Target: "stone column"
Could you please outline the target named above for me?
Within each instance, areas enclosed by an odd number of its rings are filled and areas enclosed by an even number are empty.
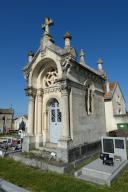
[[[62,113],[62,127],[61,140],[70,140],[70,127],[69,122],[70,118],[69,113],[69,96],[70,90],[68,89],[64,89],[60,92],[62,93],[61,98],[62,103],[61,101]]]
[[[27,96],[29,96],[28,111],[28,123],[27,134],[23,139],[22,147],[22,151],[26,151],[27,152],[35,148],[35,138],[34,123],[34,119],[35,105],[35,101],[36,89],[35,89],[32,87],[27,87],[25,90]]]
[[[43,133],[43,145],[45,146],[47,141],[48,135],[48,110],[47,110],[43,112],[44,120],[44,121],[43,128],[44,126]]]
[[[38,89],[40,90],[37,90],[37,103],[38,109],[37,114],[38,112],[37,120],[38,124],[37,122],[37,134],[42,134],[42,101],[43,93],[42,89]]]
[[[29,97],[28,112],[28,130],[27,131],[28,135],[33,135],[34,133],[34,118],[35,104],[35,96],[36,90],[34,88],[30,87],[26,88],[28,89],[25,89],[27,97],[28,95]]]
[[[37,95],[36,93],[35,102],[35,118],[34,116],[35,120],[34,125],[35,128],[34,133],[36,136],[37,130],[38,123],[37,125],[38,122],[37,120],[38,118],[38,114],[37,113],[38,109],[38,105],[36,104],[38,104],[37,99]]]
[[[29,96],[28,112],[28,127],[27,131],[28,135],[33,135],[34,133],[34,115],[35,105],[35,101],[36,89],[35,89],[32,87],[27,87],[25,90],[27,96]]]
[[[35,100],[33,96],[31,95],[29,95],[29,99],[28,110],[28,128],[27,132],[29,135],[33,135],[34,131],[34,104],[35,106],[34,102]]]
[[[69,109],[70,109],[69,103],[69,99],[70,89],[67,85],[63,87],[63,86],[62,84],[61,93],[61,107],[62,111],[61,109],[62,115],[62,124],[61,129],[62,127],[61,136],[61,137],[58,144],[57,154],[57,158],[63,160],[64,162],[68,162],[68,149],[71,141],[70,128],[70,113]]]

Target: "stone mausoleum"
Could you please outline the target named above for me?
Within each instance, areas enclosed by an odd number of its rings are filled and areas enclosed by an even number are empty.
[[[58,47],[54,42],[54,40],[49,31],[49,26],[53,24],[53,20],[46,17],[44,25],[42,25],[44,32],[42,36],[39,48],[35,54],[31,50],[28,55],[28,64],[23,68],[24,75],[27,81],[27,88],[25,89],[26,93],[29,98],[28,111],[28,129],[23,144],[23,150],[28,151],[35,148],[41,150],[54,151],[57,155],[57,159],[66,162],[71,161],[74,155],[78,157],[86,152],[86,146],[91,143],[95,143],[100,140],[100,136],[106,136],[105,119],[104,96],[103,85],[105,81],[105,73],[102,66],[104,62],[100,59],[97,61],[98,68],[94,69],[87,65],[84,59],[84,53],[81,49],[80,56],[80,60],[78,63],[76,50],[71,45],[72,35],[67,31],[64,36],[64,47],[62,48]]]

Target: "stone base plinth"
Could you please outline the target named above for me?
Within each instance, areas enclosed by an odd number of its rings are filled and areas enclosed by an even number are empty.
[[[22,149],[23,152],[28,152],[33,149],[35,149],[35,136],[31,135],[33,136],[26,136],[23,138]]]
[[[43,147],[43,135],[39,134],[41,135],[36,135],[35,138],[36,143],[35,144],[35,148]]]
[[[70,142],[72,141],[70,137],[68,138],[61,138],[59,141],[58,146],[59,148],[68,149],[69,147]]]
[[[62,161],[66,163],[68,162],[68,150],[66,149],[61,148],[57,148],[57,159],[58,161]]]
[[[69,154],[68,153],[71,140],[72,142],[71,138],[61,138],[58,143],[57,150],[57,160],[61,160],[66,163],[69,161]]]

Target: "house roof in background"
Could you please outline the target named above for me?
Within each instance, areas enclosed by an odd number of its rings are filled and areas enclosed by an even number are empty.
[[[109,91],[107,94],[106,89],[106,84],[103,85],[103,89],[105,93],[104,97],[106,101],[107,100],[112,99],[114,93],[118,83],[116,82],[109,82],[110,93]]]
[[[0,114],[14,114],[14,110],[12,108],[6,109],[0,108]]]
[[[17,119],[21,118],[25,117],[24,118],[28,119],[28,115],[25,114],[25,115],[15,117],[14,120],[18,120]]]

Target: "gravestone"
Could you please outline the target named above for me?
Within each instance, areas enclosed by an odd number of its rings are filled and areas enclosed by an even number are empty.
[[[106,185],[110,186],[112,181],[122,172],[128,164],[127,157],[126,143],[126,139],[121,137],[102,137],[101,139],[102,149],[102,153],[109,154],[109,156],[114,158],[114,162],[113,166],[110,166],[102,163],[104,162],[99,158],[97,159],[85,166],[81,169],[75,172],[75,177],[88,181],[95,183],[101,184],[102,185]]]
[[[102,137],[101,139],[102,149],[102,153],[106,153],[110,155],[111,156],[115,157],[117,156],[121,158],[123,160],[127,160],[127,154],[126,143],[126,139],[122,137]]]

